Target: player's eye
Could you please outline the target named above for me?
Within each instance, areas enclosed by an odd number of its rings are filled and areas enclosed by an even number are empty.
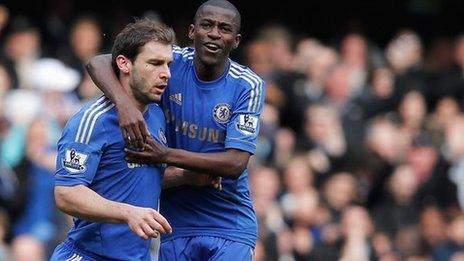
[[[212,24],[207,22],[204,22],[200,23],[200,25],[201,27],[206,29],[207,28],[211,28],[212,25],[210,25]]]
[[[221,30],[225,32],[232,32],[232,30],[233,30],[231,26],[227,25],[225,26],[221,26]]]
[[[154,66],[158,66],[162,65],[162,61],[152,61],[148,63],[152,65]]]

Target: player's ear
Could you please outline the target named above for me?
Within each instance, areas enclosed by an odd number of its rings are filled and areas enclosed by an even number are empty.
[[[233,47],[233,49],[239,48],[238,47],[241,40],[241,36],[242,38],[241,34],[237,34],[235,37],[235,41]]]
[[[129,74],[132,65],[130,60],[126,57],[123,55],[118,55],[116,58],[116,63],[120,71],[127,74],[128,72]]]
[[[192,24],[190,24],[189,29],[188,35],[189,39],[193,40],[194,36],[194,25]]]

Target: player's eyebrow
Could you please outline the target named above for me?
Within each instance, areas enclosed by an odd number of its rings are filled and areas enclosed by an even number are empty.
[[[151,62],[164,62],[164,61],[169,59],[162,57],[157,57],[155,58],[150,58],[146,61]]]
[[[228,26],[233,26],[237,24],[235,22],[221,21],[216,20],[206,17],[202,18],[198,21],[200,22],[204,21],[212,23],[217,22],[221,25],[223,26],[227,25]]]

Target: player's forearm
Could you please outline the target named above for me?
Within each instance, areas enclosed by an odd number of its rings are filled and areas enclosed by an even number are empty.
[[[162,188],[165,189],[179,186],[187,184],[186,182],[184,170],[176,167],[170,166],[166,168],[164,175]]]
[[[131,206],[127,204],[111,201],[102,197],[90,189],[82,185],[78,185],[72,187],[56,186],[54,191],[56,204],[60,210],[72,216],[92,221],[114,223],[126,223],[127,215],[130,210]]]
[[[210,153],[196,153],[178,149],[168,149],[166,157],[166,163],[175,166],[197,172],[202,173],[206,173],[211,175],[231,178],[236,179],[240,176],[247,166],[250,154],[247,152],[231,149],[224,151],[226,152]]]
[[[112,67],[111,62],[111,54],[102,54],[104,55],[93,56],[86,64],[86,69],[93,81],[100,90],[112,101],[117,105],[119,104],[123,104],[129,100],[129,96],[126,91],[122,86],[117,77]]]

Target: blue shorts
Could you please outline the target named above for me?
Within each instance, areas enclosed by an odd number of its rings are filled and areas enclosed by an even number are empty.
[[[159,255],[159,261],[191,261],[195,260],[202,261],[212,261],[216,260],[227,261],[252,261],[253,249],[250,245],[217,237],[205,236],[196,236],[194,237],[184,237],[167,240],[161,243]]]
[[[50,261],[96,261],[101,260],[100,258],[91,256],[87,253],[83,253],[83,251],[77,248],[71,243],[67,241],[64,241],[56,247],[50,259]]]

